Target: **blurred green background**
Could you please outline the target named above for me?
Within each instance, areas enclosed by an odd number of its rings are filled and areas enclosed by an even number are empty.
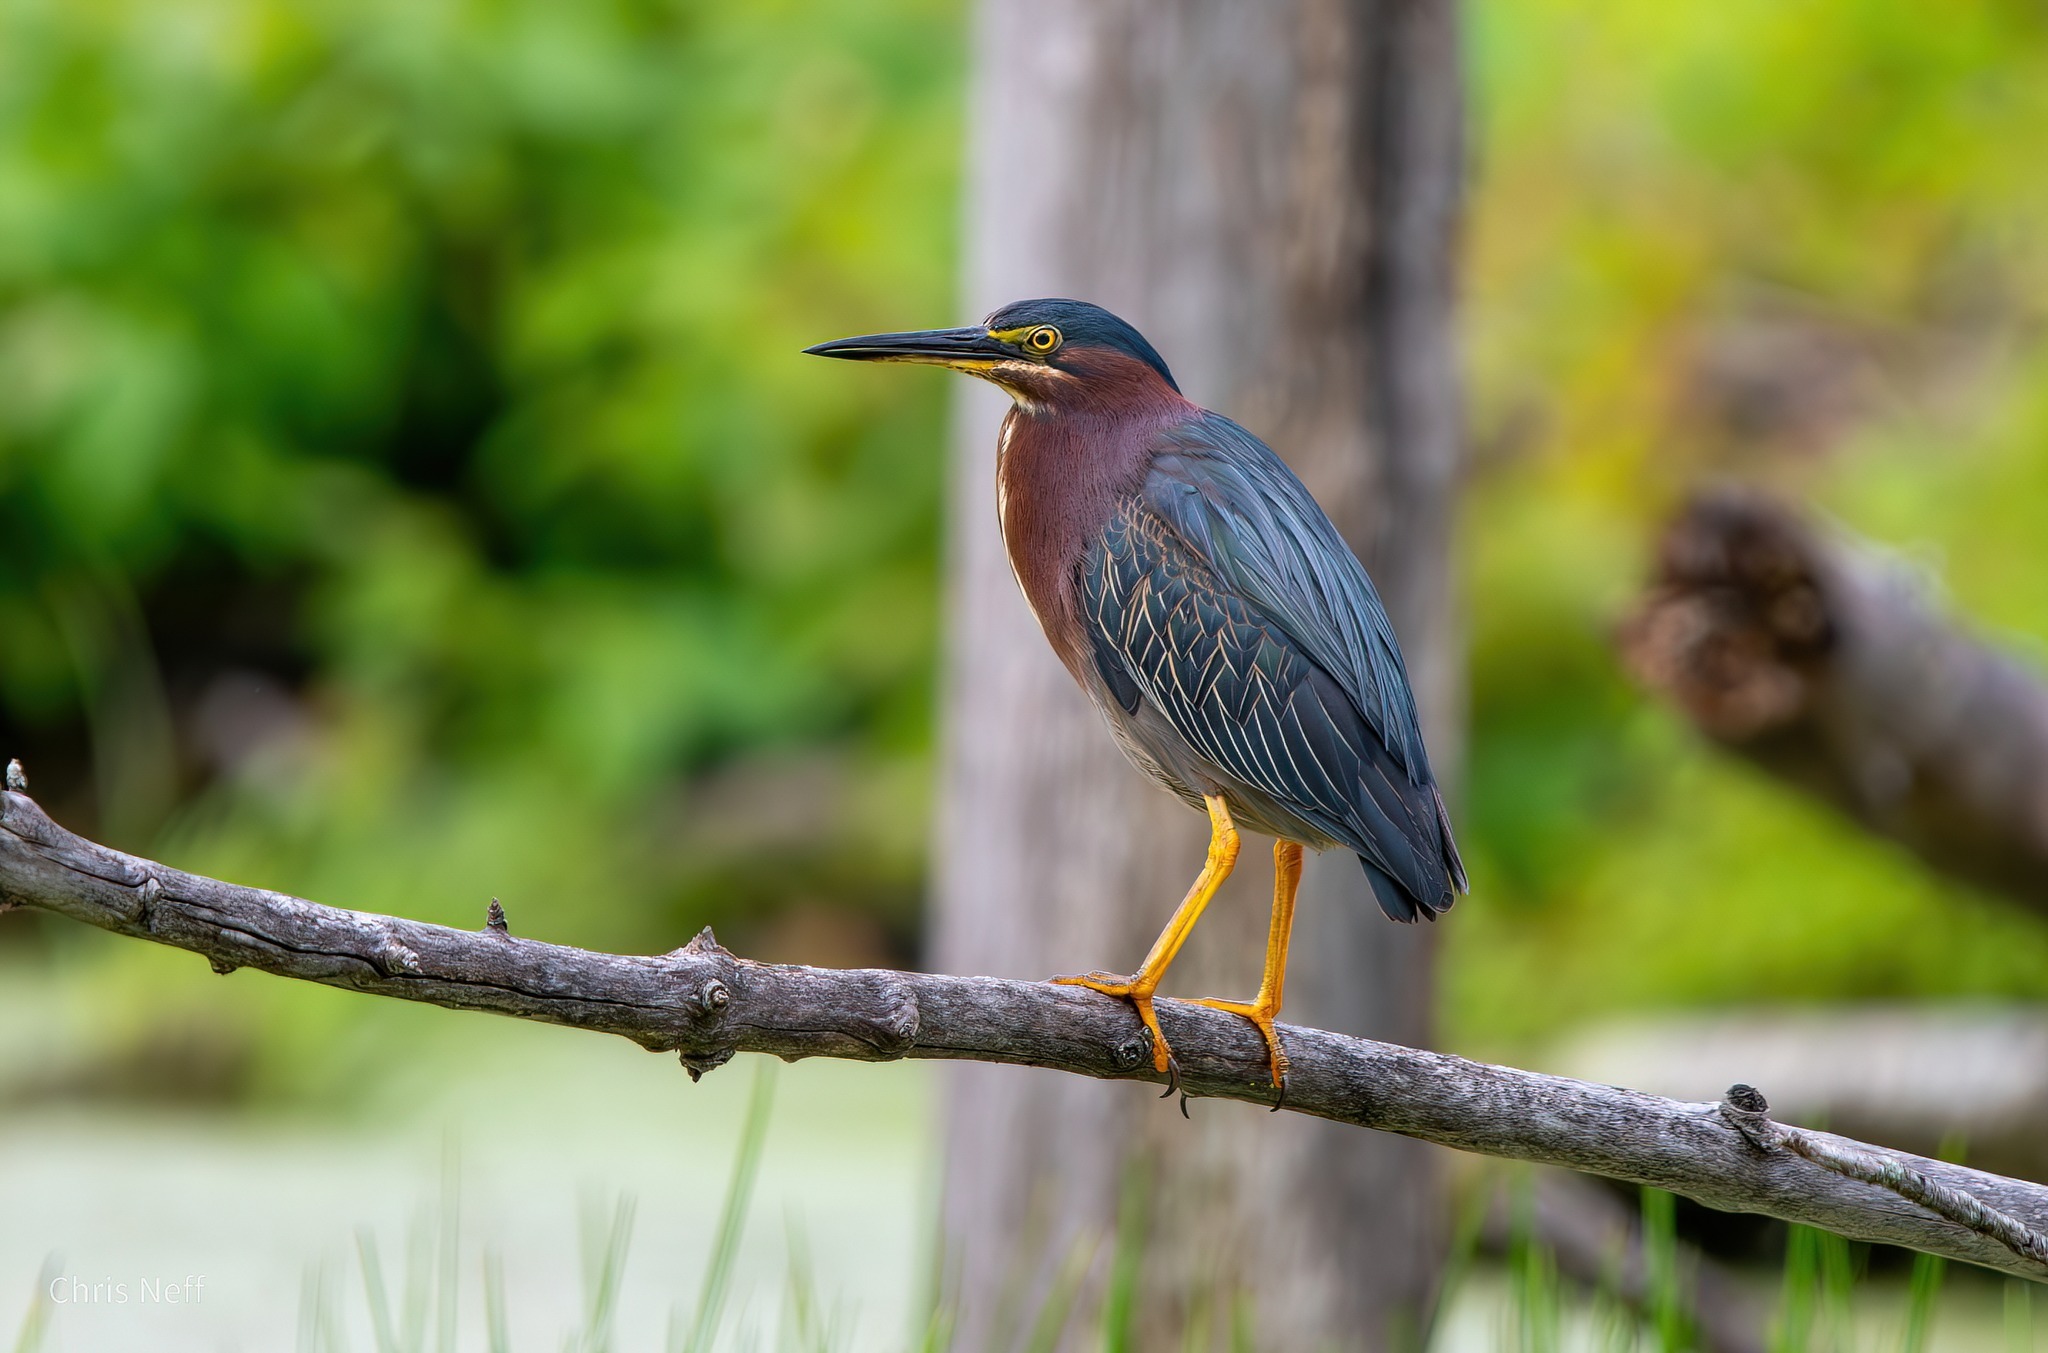
[[[1929,13],[1887,0],[1612,5],[1481,2],[1470,9],[1476,167],[1465,320],[1474,410],[1474,476],[1461,546],[1469,572],[1474,724],[1465,833],[1472,841],[1475,904],[1447,930],[1448,1027],[1459,1043],[1492,1053],[1613,1010],[1831,998],[2048,995],[2048,925],[1933,879],[1911,859],[1695,744],[1676,718],[1625,685],[1612,656],[1610,629],[1645,574],[1651,528],[1691,483],[1737,477],[1767,484],[1923,561],[1969,621],[2041,668],[2048,622],[2048,178],[2035,170],[2048,117],[2048,9],[2022,0],[1970,0]]]
[[[944,0],[574,3],[563,0],[0,0],[0,756],[20,756],[42,803],[71,828],[187,868],[352,906],[474,926],[495,894],[521,934],[612,949],[666,950],[706,923],[750,957],[915,964],[931,780],[945,381],[824,381],[798,348],[843,333],[954,322],[968,15]],[[1662,515],[1703,478],[1760,480],[1924,561],[1962,613],[2038,667],[2048,665],[2048,10],[2031,0],[1662,3],[1476,0],[1467,7],[1473,180],[1463,298],[1473,447],[1460,546],[1471,644],[1470,755],[1458,817],[1476,894],[1444,927],[1443,1042],[1479,1056],[1528,1058],[1586,1022],[1627,1012],[1828,999],[2048,995],[2048,925],[1933,879],[1918,864],[1712,753],[1624,681],[1610,646]],[[0,916],[0,1125],[64,1151],[6,1187],[54,1208],[50,1169],[102,1170],[138,1100],[302,1132],[394,1122],[531,1138],[501,1165],[509,1198],[567,1160],[641,1161],[688,1140],[723,1175],[727,1087],[698,1093],[631,1050],[247,976],[221,982],[194,959],[20,912]],[[793,1078],[815,1170],[787,1189],[845,1223],[849,1256],[883,1193],[899,1231],[918,1222],[923,1079],[847,1080]],[[257,1173],[332,1239],[368,1177],[406,1198],[435,1186],[319,1137],[265,1165],[209,1127],[184,1144],[200,1181]],[[198,1214],[220,1193],[207,1181],[181,1203],[119,1173],[107,1187]],[[135,1200],[78,1221],[88,1239],[133,1226]],[[296,1264],[301,1235],[241,1234]],[[873,1127],[852,1172],[843,1123]],[[556,1236],[526,1213],[506,1234]]]
[[[914,962],[930,778],[944,382],[822,382],[796,349],[838,332],[951,321],[965,77],[964,14],[937,1],[754,5],[0,0],[0,751],[25,760],[40,798],[68,826],[193,869],[368,908],[472,925],[497,894],[522,932],[598,947],[665,949],[707,922],[751,955],[828,962]],[[1477,896],[1446,930],[1445,1037],[1467,1051],[1508,1056],[1613,1010],[1807,998],[2048,993],[2048,927],[1930,879],[1916,864],[1710,754],[1623,681],[1608,643],[1661,513],[1703,476],[1761,478],[1927,560],[1964,612],[2037,659],[2048,624],[2048,174],[2048,10],[2017,0],[1950,5],[1939,22],[1891,0],[1630,5],[1482,0],[1468,10],[1474,176],[1465,302],[1474,452],[1461,546],[1472,640],[1471,754],[1461,818]],[[339,1106],[411,1015],[270,982],[219,983],[191,960],[18,914],[0,919],[0,970],[107,998],[53,1093],[108,1089]]]
[[[915,380],[827,394],[797,349],[827,333],[948,312],[964,35],[952,5],[7,3],[0,13],[0,738],[58,819],[126,849],[353,906],[473,925],[494,893],[526,934],[613,948],[668,948],[708,921],[773,957],[909,958],[917,929],[933,668],[941,389]],[[243,1031],[251,1000],[266,1008],[250,1091],[305,1091],[271,1076],[326,1030],[319,993],[207,990],[179,963],[10,916],[0,946],[193,1012]]]

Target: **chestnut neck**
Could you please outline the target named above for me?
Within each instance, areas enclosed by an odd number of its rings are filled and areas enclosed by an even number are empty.
[[[1118,352],[1097,349],[1074,354],[1061,363],[1061,373],[1020,392],[1002,427],[998,466],[999,509],[1005,545],[1017,581],[1058,655],[1084,684],[1088,650],[1079,595],[1078,566],[1123,499],[1140,488],[1163,430],[1201,415],[1200,409],[1181,396],[1149,363]]]

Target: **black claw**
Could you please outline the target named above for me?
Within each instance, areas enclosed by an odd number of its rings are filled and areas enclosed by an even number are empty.
[[[1185,1091],[1181,1091],[1179,1107],[1184,1119],[1191,1121],[1191,1116],[1188,1109],[1188,1096]]]
[[[1165,1099],[1180,1090],[1180,1071],[1177,1059],[1169,1053],[1167,1068],[1168,1083],[1159,1098]]]
[[[1278,1094],[1269,1111],[1275,1113],[1279,1112],[1285,1106],[1289,1087],[1290,1076],[1288,1072],[1283,1072],[1277,1086]]]

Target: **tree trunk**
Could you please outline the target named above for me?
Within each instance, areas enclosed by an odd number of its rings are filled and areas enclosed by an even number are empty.
[[[975,313],[1030,295],[1068,295],[1098,301],[1134,322],[1163,352],[1189,397],[1244,421],[1295,465],[1376,576],[1405,648],[1439,771],[1455,770],[1461,700],[1448,550],[1461,430],[1450,322],[1451,266],[1461,173],[1458,57],[1453,7],[1443,1],[1296,0],[1251,6],[1216,0],[985,0],[976,31],[967,292]],[[944,1237],[964,1349],[1019,1345],[1065,1275],[1081,1275],[1075,1335],[1105,1280],[1119,1211],[1142,1227],[1143,1277],[1131,1323],[1137,1347],[1178,1347],[1194,1325],[1220,1343],[1239,1328],[1260,1348],[1391,1348],[1407,1343],[1434,1293],[1445,1215],[1437,1156],[1419,1144],[1197,1100],[1190,1121],[1143,1090],[1033,1072],[964,1067],[948,1070]],[[1053,657],[1016,592],[997,533],[992,469],[1000,398],[977,389],[957,407],[948,690],[933,962],[944,970],[1023,976],[1133,967],[1201,864],[1205,823],[1125,765],[1099,719]],[[1433,934],[1382,920],[1353,859],[1311,860],[1294,949],[1287,1018],[1410,1044],[1428,1039]],[[1168,981],[1174,993],[1247,996],[1256,985],[1271,881],[1266,853],[1253,845]]]

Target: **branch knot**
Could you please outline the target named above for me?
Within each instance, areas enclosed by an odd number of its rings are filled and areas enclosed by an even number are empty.
[[[1739,1083],[1731,1087],[1719,1106],[1721,1115],[1753,1145],[1763,1150],[1781,1149],[1832,1172],[1892,1192],[1958,1226],[1993,1240],[2048,1273],[2048,1237],[1967,1191],[1941,1184],[1896,1156],[1838,1144],[1824,1136],[1774,1122],[1767,1117],[1768,1103],[1756,1088]]]
[[[1730,1087],[1719,1107],[1722,1117],[1754,1147],[1761,1151],[1767,1152],[1781,1145],[1782,1130],[1768,1118],[1769,1104],[1763,1094],[1753,1086],[1738,1083]]]
[[[680,1033],[674,1049],[693,1082],[731,1060],[737,1051],[738,1035],[727,1028],[729,1012],[733,1009],[738,960],[718,943],[708,925],[687,943],[667,956],[680,969],[679,984],[688,993],[682,1001],[689,1027]]]
[[[374,956],[375,962],[386,977],[401,975],[418,975],[422,971],[417,954],[394,935],[387,937],[377,949]]]

